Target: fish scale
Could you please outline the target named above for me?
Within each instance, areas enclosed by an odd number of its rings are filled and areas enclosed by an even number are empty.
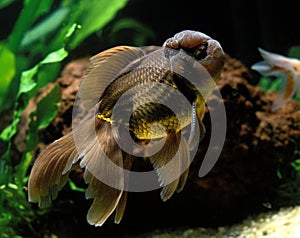
[[[130,70],[131,65],[124,69],[126,73],[120,72],[121,75],[109,85],[100,104],[98,111],[101,118],[111,118],[113,108],[117,113],[111,121],[113,122],[117,120],[119,124],[127,122],[122,121],[122,114],[126,111],[130,110],[132,107],[136,107],[129,123],[129,128],[138,139],[151,139],[164,137],[167,131],[173,131],[177,132],[191,122],[191,111],[184,106],[177,116],[168,107],[161,104],[170,102],[170,100],[176,100],[176,95],[175,91],[178,90],[173,78],[175,75],[170,72],[170,60],[165,55],[165,50],[158,50],[141,59],[138,67]],[[161,131],[161,127],[156,127],[156,131],[152,129],[154,124],[161,124],[166,129]],[[157,85],[162,84],[169,85],[167,92]],[[127,94],[122,101],[117,103],[120,105],[115,105],[125,91]],[[161,103],[147,103],[150,101],[157,101]],[[183,125],[180,124],[178,117],[180,118]],[[136,62],[132,63],[136,66]]]
[[[158,82],[159,79],[164,76],[165,72],[162,70],[156,71],[154,67],[146,66],[141,66],[137,69],[134,69],[125,73],[112,82],[108,87],[101,98],[103,98],[98,109],[99,113],[106,117],[110,117],[113,108],[115,104],[121,96],[129,90],[140,85],[144,83]]]

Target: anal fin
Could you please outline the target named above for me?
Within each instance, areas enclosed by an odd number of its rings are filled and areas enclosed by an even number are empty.
[[[169,133],[166,138],[165,143],[159,152],[150,157],[150,160],[157,172],[159,177],[159,181],[160,181],[163,188],[161,192],[161,199],[164,201],[168,200],[174,193],[176,191],[180,192],[183,188],[187,179],[189,161],[190,161],[189,147],[184,137],[179,133]]]

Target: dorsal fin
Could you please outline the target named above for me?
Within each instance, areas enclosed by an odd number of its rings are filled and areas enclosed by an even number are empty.
[[[98,101],[106,87],[119,75],[120,71],[126,67],[130,63],[144,56],[145,52],[141,49],[136,47],[124,46],[119,46],[107,50],[100,53],[94,56],[90,60],[90,67],[88,68],[79,88],[79,96],[87,110],[91,109]]]

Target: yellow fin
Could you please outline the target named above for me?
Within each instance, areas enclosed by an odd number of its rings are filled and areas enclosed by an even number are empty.
[[[119,46],[107,50],[100,53],[94,56],[90,60],[90,67],[88,68],[79,88],[79,95],[84,105],[88,110],[94,106],[95,106],[105,89],[120,73],[126,66],[145,55],[144,51],[140,48],[127,46]]]

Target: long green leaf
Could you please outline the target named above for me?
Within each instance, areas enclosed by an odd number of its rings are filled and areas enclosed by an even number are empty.
[[[0,83],[0,111],[2,107],[2,103],[3,103],[8,92],[9,87],[12,80],[15,75],[16,71],[15,55],[8,49],[4,43],[0,43],[0,66],[1,64],[0,71],[1,78]]]
[[[77,23],[83,27],[78,34],[77,33],[71,43],[71,48],[73,49],[77,46],[87,37],[94,32],[104,27],[107,23],[113,19],[117,12],[125,6],[128,0],[109,0],[111,1],[103,0],[90,0],[88,5],[85,1],[81,1],[81,5],[78,10],[77,15],[78,13]]]
[[[22,40],[20,47],[23,49],[29,45],[39,40],[43,39],[52,32],[60,27],[63,21],[69,12],[71,10],[67,8],[59,8],[51,14],[44,20],[38,24],[38,25],[26,32]]]
[[[24,6],[19,17],[18,18],[13,30],[8,39],[9,47],[13,52],[15,52],[19,49],[20,43],[21,42],[25,32],[28,31],[33,24],[37,19],[37,18],[46,13],[50,10],[51,6],[52,6],[53,0],[45,0],[41,1],[33,0],[24,0]]]
[[[38,128],[36,129],[40,129],[44,128],[49,125],[49,124],[54,118],[57,113],[60,99],[61,99],[61,91],[59,87],[55,86],[48,95],[39,102],[37,106],[37,124]]]
[[[11,4],[14,0],[1,0],[0,3],[0,9],[1,9]]]
[[[18,94],[18,101],[21,101],[16,108],[15,111],[14,119],[11,125],[6,128],[0,135],[0,139],[4,141],[10,141],[12,137],[13,136],[14,136],[17,130],[17,126],[20,120],[21,112],[27,107],[29,99],[29,97],[25,97],[21,98],[22,95],[28,93],[32,90],[34,90],[37,84],[38,72],[43,69],[41,68],[45,65],[48,64],[62,61],[67,55],[67,53],[64,49],[60,49],[54,52],[53,52],[47,56],[44,60],[37,65],[33,67],[33,68],[22,73],[20,87]]]

